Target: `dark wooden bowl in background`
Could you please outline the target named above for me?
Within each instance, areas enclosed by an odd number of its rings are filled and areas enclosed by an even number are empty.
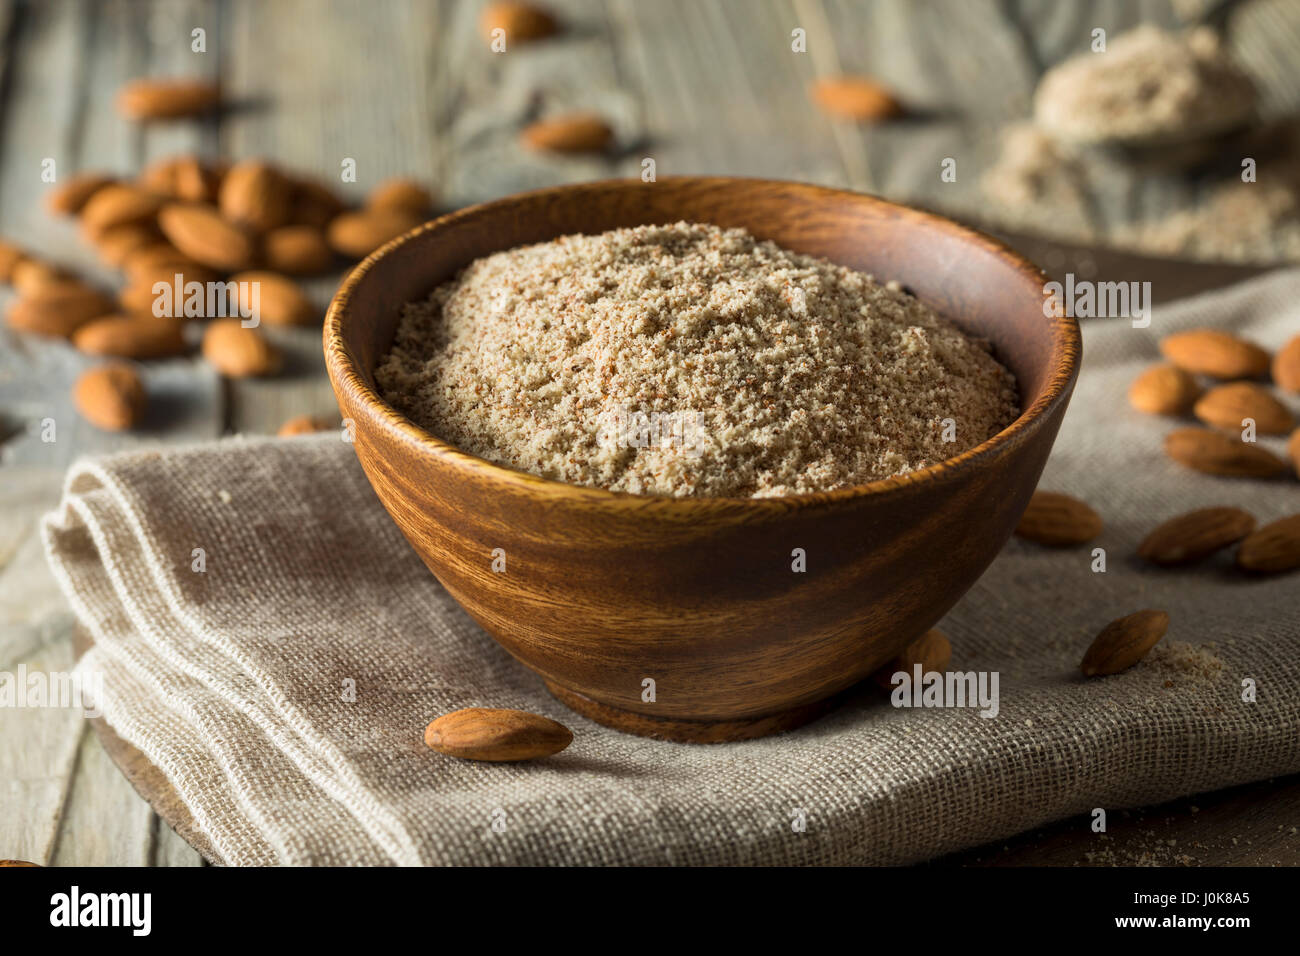
[[[357,456],[383,504],[431,571],[472,617],[570,707],[600,722],[629,732],[691,742],[743,739],[790,728],[821,713],[835,695],[874,671],[938,620],[967,591],[1006,542],[1036,485],[1073,389],[1080,358],[1080,333],[1073,319],[1043,317],[1043,274],[996,241],[946,220],[860,194],[792,183],[728,178],[665,178],[656,183],[609,181],[545,189],[461,210],[420,227],[370,256],[343,282],[325,318],[324,343],[328,370],[343,416],[354,420]],[[390,346],[403,303],[421,298],[478,256],[567,234],[680,220],[741,227],[781,245],[901,282],[964,329],[987,338],[1018,380],[1024,412],[1012,425],[970,452],[912,474],[828,493],[762,499],[670,498],[627,495],[546,480],[471,457],[426,432],[380,400],[372,371]],[[506,550],[507,573],[492,572],[492,552]],[[807,572],[792,572],[792,550],[806,552]],[[654,680],[654,701],[643,700],[644,680]]]

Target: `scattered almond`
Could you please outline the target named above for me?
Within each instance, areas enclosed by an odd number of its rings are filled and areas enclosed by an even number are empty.
[[[117,93],[116,104],[120,113],[130,119],[142,121],[191,117],[202,115],[216,108],[220,100],[219,88],[215,83],[194,79],[148,78],[128,82]]]
[[[4,240],[0,240],[0,282],[11,282],[15,267],[26,258],[26,254],[21,247]]]
[[[8,860],[0,860],[0,867],[24,867],[41,868],[40,865],[32,862],[20,860],[6,859]]]
[[[177,249],[170,242],[160,239],[159,241],[129,252],[125,258],[122,267],[128,279],[134,279],[144,275],[152,276],[163,270],[185,273],[191,269],[206,269]]]
[[[289,220],[294,190],[289,180],[272,165],[258,160],[248,160],[236,164],[227,172],[221,184],[219,206],[221,214],[229,220],[257,231],[265,231],[284,224]]]
[[[114,178],[104,173],[92,172],[83,172],[74,175],[50,191],[46,198],[47,208],[53,213],[59,215],[78,215],[91,197],[103,187],[114,182]]]
[[[1015,531],[1018,536],[1041,544],[1053,546],[1066,546],[1082,544],[1095,538],[1102,530],[1102,521],[1098,514],[1085,502],[1064,494],[1036,490]]]
[[[420,224],[422,220],[402,210],[367,210],[341,214],[330,222],[327,234],[330,245],[340,254],[353,258],[364,258],[384,244]]]
[[[1222,476],[1267,478],[1276,476],[1286,471],[1286,463],[1275,455],[1253,443],[1243,442],[1215,430],[1189,427],[1174,430],[1165,437],[1164,448],[1168,456],[1179,463],[1198,471]]]
[[[271,270],[294,275],[311,275],[328,271],[334,263],[334,254],[320,228],[308,225],[289,225],[272,230],[263,237],[263,260]]]
[[[813,88],[813,98],[822,109],[831,115],[859,122],[875,122],[899,116],[903,111],[900,103],[886,87],[867,77],[846,75],[826,78],[817,81]]]
[[[893,685],[893,675],[899,672],[905,672],[911,678],[914,674],[914,666],[919,663],[922,667],[922,675],[933,672],[947,672],[951,659],[951,644],[945,635],[936,628],[928,631],[910,644],[888,664],[877,671],[875,677],[877,684],[886,689],[891,689]]]
[[[70,279],[51,283],[24,295],[11,305],[7,315],[7,321],[10,327],[16,330],[49,336],[67,338],[86,322],[113,311],[113,302],[109,297],[82,282]]]
[[[1263,573],[1279,573],[1300,567],[1300,514],[1295,514],[1270,523],[1256,530],[1242,541],[1237,553],[1237,565],[1246,570]]]
[[[1300,477],[1300,429],[1297,429],[1290,437],[1286,446],[1286,450],[1296,472],[1298,477]]]
[[[1081,671],[1085,677],[1116,674],[1137,664],[1165,634],[1169,623],[1167,612],[1147,609],[1112,621],[1095,638],[1085,654],[1081,664]]]
[[[80,216],[83,227],[91,236],[118,225],[152,221],[158,212],[162,202],[160,197],[139,187],[122,183],[112,183],[102,187],[91,196],[82,209]]]
[[[601,152],[607,149],[613,140],[612,128],[600,117],[589,113],[573,113],[536,121],[525,128],[521,135],[523,143],[531,149],[565,153]]]
[[[1224,379],[1249,379],[1262,377],[1269,369],[1269,355],[1263,349],[1234,335],[1216,329],[1199,329],[1166,336],[1160,343],[1160,350],[1169,361],[1188,372]]]
[[[1259,434],[1285,434],[1295,426],[1294,418],[1288,410],[1266,387],[1250,382],[1231,382],[1211,388],[1194,405],[1194,414],[1208,425],[1234,430],[1242,430],[1245,418],[1253,420]]]
[[[1135,409],[1149,414],[1168,415],[1181,415],[1187,412],[1200,394],[1200,389],[1191,375],[1174,365],[1158,365],[1145,369],[1131,385],[1128,394],[1130,403]]]
[[[421,219],[426,219],[433,211],[433,199],[430,191],[413,179],[405,178],[394,178],[382,182],[369,193],[366,204],[370,209],[403,211]]]
[[[250,312],[260,321],[272,325],[307,325],[319,318],[318,312],[301,288],[292,280],[273,272],[263,271],[251,271],[233,275],[231,281],[236,283],[241,295],[240,302],[241,312]],[[244,289],[248,289],[248,298],[244,297]]]
[[[560,723],[540,715],[518,710],[487,708],[466,708],[442,716],[429,723],[424,735],[425,742],[432,749],[440,753],[465,759],[496,762],[521,761],[550,756],[566,748],[573,739],[572,733]]]
[[[1274,357],[1271,368],[1273,381],[1279,388],[1292,393],[1300,393],[1300,335],[1297,335],[1284,344]]]
[[[504,32],[508,48],[510,42],[525,42],[545,38],[555,33],[557,28],[556,20],[549,12],[531,4],[520,2],[492,2],[483,9],[480,19],[480,27],[485,37],[490,40],[495,39],[494,31],[501,28]]]
[[[291,213],[292,224],[313,226],[323,230],[332,219],[339,215],[345,208],[343,203],[331,189],[318,181],[307,179],[299,179],[294,184]]]
[[[151,315],[124,315],[116,314],[94,319],[80,327],[72,336],[73,345],[82,352],[93,355],[140,359],[154,359],[183,354],[185,347],[182,322],[172,318],[158,318]]]
[[[220,271],[237,271],[247,268],[253,258],[254,248],[252,240],[243,229],[225,220],[216,209],[208,205],[175,203],[164,206],[159,215],[159,224],[164,234],[178,250],[199,263]]]
[[[146,392],[138,373],[129,365],[122,363],[111,363],[88,370],[77,379],[73,391],[74,405],[85,419],[103,430],[120,431],[133,427],[142,417],[146,404]]]
[[[71,278],[62,268],[42,260],[31,258],[23,258],[13,266],[10,278],[10,282],[18,292],[24,295],[30,295],[47,286],[68,282]]]
[[[151,223],[135,222],[113,226],[97,234],[94,239],[97,251],[102,261],[114,267],[121,267],[131,253],[156,243],[161,238],[156,226]]]
[[[1255,528],[1255,518],[1243,509],[1225,506],[1200,509],[1173,518],[1156,527],[1140,544],[1137,552],[1140,557],[1154,564],[1168,566],[1193,563],[1247,536]]]
[[[306,415],[300,415],[286,421],[279,429],[277,433],[277,437],[289,437],[331,431],[339,427],[338,419],[324,416]]]
[[[274,373],[280,366],[280,355],[256,328],[245,328],[237,318],[216,319],[208,326],[202,341],[202,356],[222,374],[234,378],[260,376]]]

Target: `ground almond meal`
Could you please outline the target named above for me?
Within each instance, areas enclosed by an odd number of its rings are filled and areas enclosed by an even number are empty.
[[[406,305],[391,352],[376,371],[385,399],[431,433],[489,461],[565,482],[633,493],[676,496],[769,496],[832,490],[911,471],[975,447],[1010,423],[1018,413],[1015,381],[982,341],[971,338],[895,285],[883,285],[863,273],[789,251],[740,231],[684,222],[565,237],[484,257],[422,302]]]

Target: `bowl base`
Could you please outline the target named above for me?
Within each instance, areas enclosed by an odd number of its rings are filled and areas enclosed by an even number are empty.
[[[795,728],[816,719],[831,710],[839,700],[839,695],[787,710],[757,717],[728,720],[693,720],[652,716],[607,705],[546,680],[546,687],[553,696],[570,709],[598,723],[629,734],[683,743],[716,743],[746,740],[771,735]]]

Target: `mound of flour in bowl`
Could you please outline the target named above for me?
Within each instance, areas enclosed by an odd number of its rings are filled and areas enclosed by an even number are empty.
[[[566,237],[481,258],[423,301],[406,305],[390,352],[375,371],[384,399],[435,436],[490,461],[568,483],[648,495],[745,497],[817,492],[852,486],[924,467],[979,445],[1018,415],[1016,383],[983,341],[969,337],[896,285],[756,239],[744,231],[682,222]]]

